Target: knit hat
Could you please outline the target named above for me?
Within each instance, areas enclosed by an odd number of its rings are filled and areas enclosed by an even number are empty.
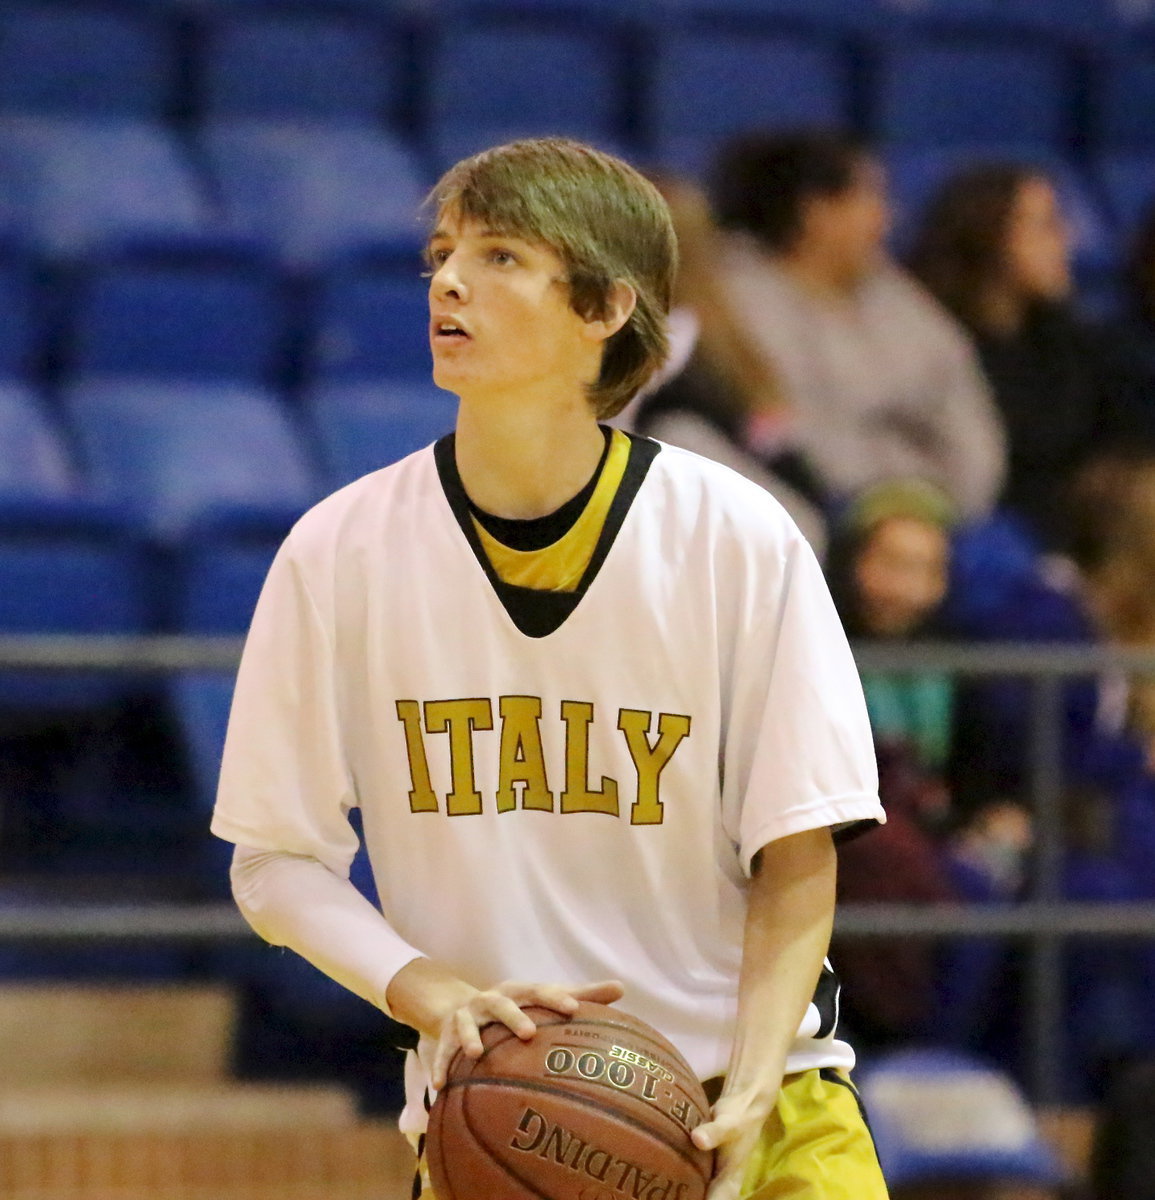
[[[910,477],[890,480],[874,485],[857,494],[848,504],[843,516],[843,525],[858,533],[864,533],[885,520],[898,517],[918,519],[951,530],[958,522],[958,514],[952,501],[939,487],[922,478]]]

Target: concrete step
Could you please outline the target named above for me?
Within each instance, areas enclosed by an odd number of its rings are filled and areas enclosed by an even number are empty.
[[[0,1172],[5,1200],[408,1200],[413,1170],[413,1154],[391,1122],[372,1122],[345,1129],[314,1129],[152,1134],[0,1135]]]
[[[235,1002],[227,989],[214,987],[163,986],[80,986],[70,985],[5,985],[0,988],[0,1052],[5,1088],[26,1085],[158,1081],[207,1082],[226,1078]]]
[[[118,1134],[122,1133],[167,1134],[214,1132],[259,1133],[301,1129],[347,1129],[358,1123],[355,1101],[346,1089],[334,1086],[297,1086],[215,1083],[210,1085],[121,1083],[86,1086],[10,1086],[6,1084],[0,1092],[0,1137]]]

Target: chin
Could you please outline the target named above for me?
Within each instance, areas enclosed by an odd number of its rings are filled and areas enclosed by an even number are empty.
[[[444,390],[455,392],[469,384],[467,373],[459,370],[454,370],[450,364],[440,363],[435,358],[432,373],[432,380],[436,386]]]

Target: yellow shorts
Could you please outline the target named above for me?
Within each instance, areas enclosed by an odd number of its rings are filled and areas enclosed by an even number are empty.
[[[820,1197],[824,1200],[887,1200],[887,1191],[858,1094],[844,1074],[827,1068],[786,1076],[777,1106],[764,1126],[761,1140],[747,1164],[741,1200],[798,1200]],[[435,1200],[423,1155],[420,1156],[413,1192],[413,1200]]]

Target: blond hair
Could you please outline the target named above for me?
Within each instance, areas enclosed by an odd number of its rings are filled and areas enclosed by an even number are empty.
[[[677,246],[667,206],[653,185],[624,161],[578,142],[560,138],[522,140],[485,151],[452,166],[435,186],[427,201],[439,213],[449,211],[503,234],[542,243],[559,255],[565,265],[571,307],[587,321],[607,318],[614,285],[624,282],[636,292],[637,302],[628,322],[606,342],[598,378],[588,390],[597,417],[610,418],[621,410],[665,360],[668,350],[666,322],[677,264]]]

